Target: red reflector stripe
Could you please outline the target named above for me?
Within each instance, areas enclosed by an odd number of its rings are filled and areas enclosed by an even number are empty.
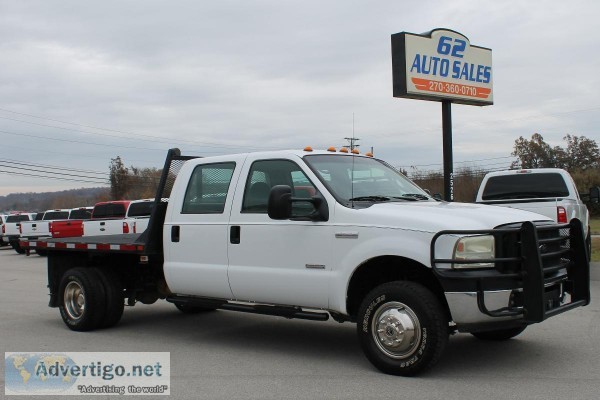
[[[83,243],[75,243],[75,249],[86,249],[88,248],[87,244]]]
[[[47,243],[45,242],[38,242],[37,245],[37,247],[44,248],[48,247],[47,246]]]
[[[134,245],[121,245],[120,248],[120,250],[125,251],[134,251],[136,250],[136,246]]]
[[[67,248],[67,244],[65,243],[58,242],[56,243],[55,244],[55,248],[63,249]]]
[[[110,244],[97,244],[97,250],[110,250]]]

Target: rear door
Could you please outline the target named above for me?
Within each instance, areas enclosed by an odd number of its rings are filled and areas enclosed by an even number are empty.
[[[228,224],[234,190],[245,158],[244,155],[217,157],[185,165],[178,176],[189,174],[190,178],[184,185],[178,181],[169,200],[169,209],[163,230],[163,239],[165,256],[164,271],[169,288],[173,293],[216,298],[232,298],[227,275],[228,260],[227,256]]]
[[[330,251],[332,242],[332,229],[329,222],[301,221],[284,220],[278,221],[270,219],[267,213],[267,202],[271,187],[282,184],[291,186],[293,197],[311,197],[320,189],[316,180],[308,177],[313,175],[299,160],[291,159],[266,160],[257,155],[249,155],[237,188],[229,225],[229,280],[234,297],[238,300],[319,308],[328,308],[328,286],[332,270],[332,256]],[[294,207],[302,208],[302,203],[295,203]]]

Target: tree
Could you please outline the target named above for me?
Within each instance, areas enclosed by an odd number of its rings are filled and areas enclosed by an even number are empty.
[[[593,140],[589,139],[584,136],[572,136],[568,134],[563,139],[567,142],[567,146],[559,158],[561,167],[570,171],[581,170],[583,171],[592,168],[596,168],[600,167],[600,150],[597,143]]]
[[[512,163],[510,168],[521,168],[525,169],[536,168],[548,168],[557,166],[557,157],[560,157],[561,151],[560,147],[552,147],[544,141],[542,135],[538,133],[534,133],[529,141],[521,136],[515,141],[514,150],[510,155],[518,157],[519,160]]]
[[[129,180],[129,172],[119,155],[116,158],[112,159],[109,165],[110,178],[111,190],[111,195],[113,200],[121,200],[125,198],[127,192]]]

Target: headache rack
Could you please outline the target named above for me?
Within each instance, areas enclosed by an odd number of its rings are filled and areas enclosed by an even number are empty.
[[[434,274],[439,278],[445,291],[452,291],[453,283],[470,282],[477,294],[478,306],[481,312],[492,317],[513,317],[522,316],[525,322],[534,323],[577,307],[590,304],[590,272],[587,251],[581,222],[575,218],[568,224],[536,224],[529,222],[505,226],[490,230],[448,230],[437,233],[433,238],[431,244],[431,263]],[[493,235],[497,257],[486,259],[461,260],[436,258],[435,251],[437,240],[446,235],[460,236],[483,235]],[[513,294],[518,295],[519,301],[497,310],[490,310],[486,307],[484,291],[514,289]],[[570,302],[558,305],[548,301],[549,289],[552,285],[564,285],[565,289],[570,295]],[[453,269],[452,264],[468,264],[493,263],[495,268],[465,269]]]

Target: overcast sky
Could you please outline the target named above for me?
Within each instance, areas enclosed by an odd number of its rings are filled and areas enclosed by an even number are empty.
[[[290,1],[276,0],[254,1],[0,1],[0,193],[56,190],[87,186],[107,172],[110,159],[120,155],[128,166],[161,167],[167,148],[179,146],[184,154],[209,155],[270,149],[343,146],[354,131],[363,151],[373,147],[376,155],[399,168],[442,169],[441,103],[393,98],[390,35],[399,32],[423,33],[437,27],[453,29],[467,36],[472,44],[493,49],[494,105],[485,107],[452,105],[455,168],[470,164],[488,169],[508,166],[515,138],[540,132],[551,145],[562,145],[565,134],[582,135],[600,142],[600,33],[598,29],[600,1],[398,1]],[[15,175],[5,171],[39,175],[40,165],[63,168],[65,181]]]

